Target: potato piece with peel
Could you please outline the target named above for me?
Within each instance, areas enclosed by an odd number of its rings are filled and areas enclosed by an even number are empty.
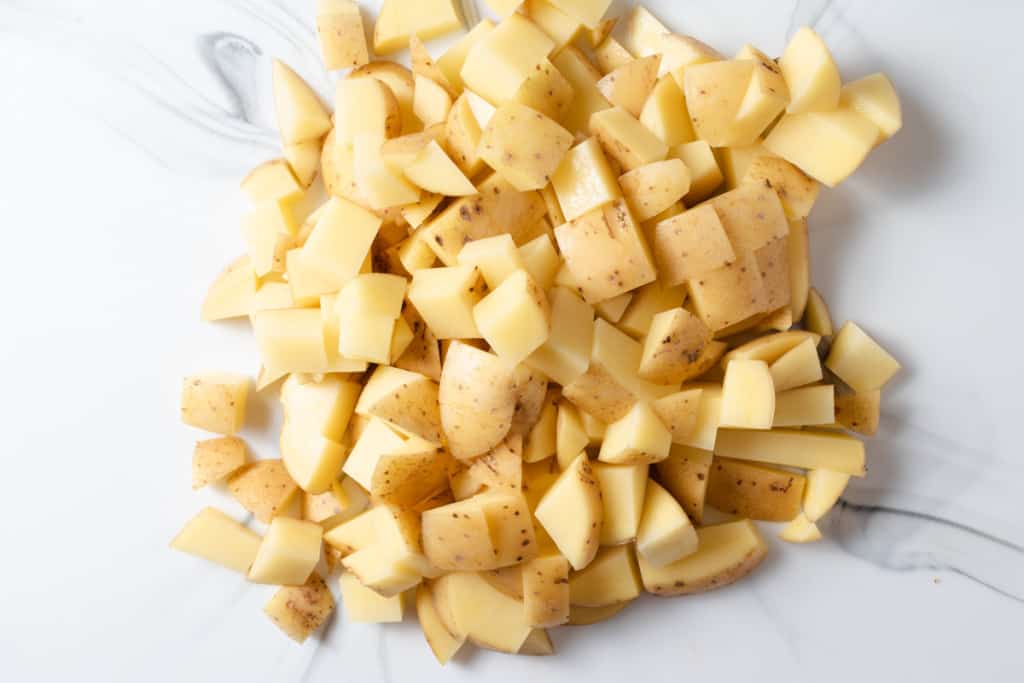
[[[618,198],[621,194],[620,188],[597,139],[591,137],[572,148],[566,153],[551,179],[551,185],[557,197],[559,206],[565,220],[575,220],[594,209]]]
[[[869,392],[883,387],[902,367],[890,354],[853,322],[847,321],[836,334],[825,362],[825,366],[856,392]]]
[[[292,172],[287,161],[283,159],[275,159],[263,163],[257,166],[242,180],[240,187],[254,203],[273,200],[294,200],[302,196],[303,192],[302,188]]]
[[[644,105],[656,82],[661,59],[660,55],[652,55],[644,58],[632,60],[618,67],[606,75],[597,82],[597,87],[604,97],[615,106],[621,107],[633,116],[639,118]]]
[[[576,571],[586,567],[594,557],[598,549],[603,516],[600,485],[587,458],[583,452],[567,467],[545,493],[537,505],[534,516]]]
[[[439,394],[442,427],[447,438],[449,450],[454,457],[465,460],[484,453],[502,441],[510,429],[515,407],[515,395],[512,372],[507,364],[496,356],[459,342],[453,342],[448,352],[442,372]]]
[[[550,306],[546,296],[525,270],[517,270],[496,288],[487,294],[473,309],[473,315],[478,330],[497,355],[510,365],[517,365],[547,341],[552,324]]]
[[[532,73],[538,70],[555,46],[554,41],[532,22],[521,14],[511,14],[477,42],[467,55],[460,74],[466,88],[478,94],[495,106],[512,101],[523,84]]]
[[[288,473],[281,460],[261,460],[245,466],[230,476],[226,482],[232,495],[245,509],[254,514],[257,520],[268,524],[275,517],[285,511],[299,489]]]
[[[546,59],[538,64],[530,75],[523,82],[514,96],[513,100],[542,114],[555,122],[560,122],[571,107],[574,94],[572,85],[550,61]]]
[[[737,111],[733,125],[738,144],[753,144],[764,131],[785,109],[789,102],[789,91],[778,63],[748,43],[737,53],[736,60],[748,60],[754,62],[755,66],[743,98]]]
[[[292,172],[303,188],[310,188],[320,168],[323,140],[315,139],[283,145],[283,154]]]
[[[437,338],[413,306],[408,306],[403,313],[413,332],[413,339],[404,353],[394,362],[394,366],[411,372],[415,372],[426,376],[435,381],[440,381],[441,369],[440,348]]]
[[[654,567],[640,556],[639,567],[645,590],[659,596],[683,595],[697,593],[726,586],[744,577],[756,568],[767,554],[767,547],[755,525],[749,519],[704,527],[697,530],[698,551],[675,562],[661,567]]]
[[[315,296],[337,292],[350,280],[358,275],[382,226],[382,220],[376,215],[363,207],[341,198],[335,197],[328,201],[307,240],[299,252],[290,252],[288,266],[293,293],[302,296]],[[315,275],[317,286],[304,288],[298,292],[292,270],[292,257],[294,253],[301,254],[299,266]]]
[[[342,603],[349,621],[360,623],[394,623],[402,621],[404,609],[404,593],[399,593],[390,597],[384,597],[373,590],[363,585],[355,575],[350,572],[343,572],[339,578]]]
[[[656,216],[682,198],[689,191],[689,171],[681,160],[673,158],[639,167],[619,177],[619,183],[626,201],[638,221],[645,221]]]
[[[417,616],[421,629],[428,644],[437,661],[442,665],[446,664],[458,651],[465,642],[465,638],[454,635],[448,631],[437,610],[431,585],[427,583],[422,583],[417,587],[415,604]]]
[[[790,93],[790,101],[786,111],[791,114],[833,110],[838,106],[840,97],[841,79],[833,58],[825,42],[810,27],[802,26],[792,37],[777,62]]]
[[[820,360],[817,351],[817,341],[812,337],[808,337],[770,364],[770,371],[776,392],[780,392],[820,381],[823,377]]]
[[[495,553],[493,559],[496,568],[520,564],[537,556],[538,552],[538,545],[533,526],[530,520],[528,503],[520,492],[507,490],[487,491],[476,496],[479,501],[487,520]]]
[[[691,279],[688,284],[693,308],[707,326],[718,336],[735,331],[737,325],[745,323],[771,310],[771,304],[755,253],[740,250],[735,261],[714,270],[704,273],[697,279]]]
[[[383,455],[378,461],[372,475],[370,491],[375,499],[404,508],[412,508],[418,504],[445,490],[448,484],[447,474],[450,463],[450,457],[447,453],[430,448],[424,443],[411,444],[418,440],[413,436],[399,452],[394,452]]]
[[[669,147],[674,147],[681,144],[694,141],[696,137],[682,90],[670,74],[661,77],[651,90],[638,116],[640,122]]]
[[[442,443],[438,397],[438,385],[428,377],[409,371],[387,366],[378,366],[366,383],[355,407],[355,412],[375,417],[404,432],[421,438],[430,443],[438,445]]]
[[[672,439],[671,434],[661,421],[649,403],[645,401],[638,401],[625,416],[608,425],[598,458],[603,462],[618,464],[629,464],[654,463],[667,457],[671,446]]]
[[[688,388],[661,398],[651,403],[654,411],[668,429],[672,437],[673,443],[682,443],[691,436],[696,427],[701,396],[703,389],[699,387],[693,388]]]
[[[483,128],[473,112],[468,93],[464,93],[452,105],[445,122],[443,143],[446,151],[452,160],[465,175],[470,177],[478,174],[484,165],[483,161],[479,156],[479,143]]]
[[[840,90],[839,106],[857,112],[872,121],[880,131],[879,142],[886,140],[902,128],[902,113],[899,98],[893,85],[884,73],[875,73],[846,84]]]
[[[485,513],[476,496],[426,511],[422,515],[422,540],[424,552],[431,564],[441,570],[456,571],[487,570],[496,567],[494,555],[496,553]]]
[[[327,531],[363,512],[369,506],[369,496],[354,481],[346,477],[333,483],[331,489],[319,494],[304,494],[302,502],[302,519],[318,523]]]
[[[716,457],[710,472],[706,498],[706,503],[725,513],[753,519],[778,522],[791,520],[800,513],[802,497],[805,485],[805,476],[793,472],[763,465]]]
[[[809,176],[829,187],[834,187],[848,177],[864,160],[877,141],[879,134],[878,127],[867,118],[855,112],[845,110],[785,115],[762,143],[772,153],[790,162]]]
[[[798,168],[784,159],[763,152],[753,157],[740,181],[745,184],[762,185],[776,192],[787,217],[791,220],[805,219],[809,214],[818,196],[820,188],[819,184]]]
[[[804,430],[776,429],[765,431],[721,429],[713,447],[717,456],[809,469],[819,468],[832,470],[860,477],[865,475],[864,443],[858,439],[842,434]]]
[[[303,586],[282,586],[264,606],[264,612],[284,633],[297,642],[302,643],[328,620],[335,607],[335,603],[331,592],[322,578],[314,572]]]
[[[775,407],[775,391],[768,365],[764,361],[736,359],[726,367],[719,420],[720,427],[751,429],[771,429]]]
[[[715,384],[704,383],[697,385],[702,389],[698,406],[695,427],[689,436],[682,439],[681,445],[706,450],[712,450],[716,441],[720,420],[722,397],[722,386]]]
[[[709,202],[719,214],[723,228],[736,250],[757,250],[774,241],[788,236],[789,226],[782,204],[776,191],[763,185],[746,184],[716,197]]]
[[[683,85],[688,110],[696,136],[713,147],[739,146],[751,144],[753,140],[746,130],[742,130],[737,124],[737,117],[751,82],[756,64],[749,60],[728,60],[711,62],[689,66],[685,69]]]
[[[683,508],[689,518],[698,525],[703,522],[703,513],[708,477],[713,458],[712,452],[682,445],[673,445],[669,457],[654,465],[653,478],[664,487]]]
[[[385,0],[374,27],[373,44],[374,52],[378,55],[386,55],[407,47],[410,37],[414,35],[423,40],[428,40],[453,31],[461,27],[462,22],[453,0],[427,0],[423,2],[411,3],[401,0]]]
[[[647,485],[640,522],[636,539],[636,551],[648,564],[657,567],[672,563],[695,552],[698,547],[698,539],[695,529],[681,506],[671,494],[651,479]]]
[[[821,337],[831,337],[834,331],[831,315],[824,299],[820,293],[814,288],[810,288],[808,296],[807,306],[803,318],[805,328],[810,332],[818,334]]]
[[[602,495],[603,519],[601,527],[600,542],[601,546],[619,545],[633,541],[636,537],[642,511],[648,476],[648,468],[647,464],[629,465],[617,465],[598,463],[593,466],[594,475],[599,483]]]
[[[647,334],[655,315],[680,306],[686,295],[684,286],[667,286],[660,281],[655,281],[634,291],[629,305],[617,325],[623,331],[637,339],[643,339]]]
[[[361,388],[359,384],[331,374],[318,382],[307,376],[291,375],[282,386],[281,397],[284,413],[280,442],[283,464],[297,484],[306,491],[316,494],[328,490],[336,479],[347,451],[341,445]]]
[[[881,392],[877,389],[872,391],[847,394],[848,393],[837,393],[835,397],[834,414],[835,421],[852,431],[868,436],[873,436],[877,431],[880,419],[880,408]]]
[[[562,159],[572,144],[572,134],[544,114],[518,103],[510,102],[499,107],[482,132],[480,143],[480,157],[519,191],[537,190],[547,185]]]
[[[571,573],[569,580],[570,602],[575,605],[594,607],[600,607],[629,601],[639,596],[642,587],[633,544],[601,548],[592,562],[584,569]]]
[[[323,531],[322,527],[316,523],[276,516],[271,522],[266,535],[260,545],[247,576],[248,580],[259,583],[300,586],[306,582],[319,560],[321,552]]]
[[[552,238],[547,234],[542,234],[518,248],[518,259],[522,264],[522,266],[541,289],[546,291],[552,287],[556,274],[562,263],[561,258],[554,246]]]
[[[473,266],[478,268],[488,288],[494,289],[515,272],[524,267],[519,251],[510,235],[506,234],[501,234],[472,241],[465,245],[458,254],[458,265]]]
[[[359,135],[366,134],[379,141],[378,145],[386,139],[398,136],[402,131],[401,111],[395,93],[382,81],[375,78],[355,78],[349,77],[338,82],[335,93],[334,145],[352,144]]]
[[[244,423],[249,383],[249,379],[241,375],[223,372],[212,372],[188,376],[183,379],[180,407],[181,420],[186,424],[201,429],[230,436],[240,430]]]
[[[804,491],[802,503],[803,513],[809,521],[816,522],[825,516],[832,508],[845,490],[849,482],[850,474],[822,468],[809,469],[806,475],[806,485]]]
[[[527,638],[520,647],[517,654],[531,656],[546,656],[555,654],[554,645],[546,630],[537,628],[532,630]]]
[[[522,570],[522,586],[523,600],[527,623],[534,628],[547,628],[564,624],[568,620],[570,611],[569,564],[565,558],[557,554],[535,558],[524,564]]]
[[[801,513],[787,524],[778,534],[779,538],[790,543],[806,543],[821,540],[822,536],[820,530],[815,523],[809,520],[805,515]]]
[[[820,341],[820,336],[810,331],[798,330],[785,331],[759,337],[731,350],[722,357],[721,364],[726,367],[733,359],[750,359],[761,360],[771,365],[789,351],[808,339],[812,339],[815,345]]]
[[[316,10],[316,26],[322,55],[326,69],[331,70],[362,66],[369,61],[367,43],[359,5],[349,0],[318,0]]]
[[[532,631],[527,621],[522,601],[512,598],[498,590],[476,573],[468,572],[454,572],[441,577],[434,583],[435,599],[445,604],[445,609],[438,608],[444,621],[446,612],[457,637],[462,635],[479,646],[507,653],[517,653]]]
[[[622,602],[599,607],[571,606],[568,624],[576,626],[589,625],[603,621],[611,618],[623,610],[630,602]]]
[[[691,206],[707,198],[722,184],[724,177],[710,145],[705,140],[696,140],[671,147],[669,156],[682,160],[686,165],[690,173],[690,191],[682,198],[686,205]]]
[[[381,273],[367,273],[357,275],[344,285],[338,294],[334,308],[343,324],[339,326],[338,351],[342,356],[351,359],[381,364],[390,362],[392,340],[395,320],[399,317],[408,282],[403,276]]]
[[[693,377],[696,366],[706,345],[713,340],[711,332],[699,318],[683,308],[675,308],[656,314],[652,319],[644,344],[638,374],[644,379],[661,384],[677,384]]]
[[[547,405],[557,400],[557,393],[548,391],[548,381],[543,373],[532,369],[524,364],[518,364],[513,371],[513,381],[516,398],[516,404],[510,434],[522,435],[525,440],[539,420]]]
[[[523,438],[517,434],[510,436],[504,441],[486,453],[472,460],[469,465],[470,476],[489,490],[517,492],[522,489],[523,449]]]
[[[223,480],[246,463],[246,443],[237,437],[220,437],[197,442],[193,452],[192,465],[192,489],[197,490],[211,483]]]
[[[275,59],[272,65],[274,100],[277,124],[281,134],[282,141],[286,144],[295,143],[322,138],[331,128],[331,120],[319,97],[297,73],[284,63]]]
[[[261,537],[221,511],[211,507],[206,507],[187,523],[183,529],[170,543],[171,548],[199,557],[244,574],[248,572],[249,568],[256,556],[261,542]]]
[[[790,270],[790,308],[792,312],[792,321],[796,321],[804,316],[808,301],[810,286],[809,241],[807,220],[790,221],[790,233],[788,239],[788,250],[787,259]]]
[[[652,246],[661,280],[666,286],[675,286],[718,269],[735,260],[736,256],[732,244],[716,209],[708,203],[689,210],[655,225]]]
[[[390,167],[383,161],[380,151],[383,140],[377,133],[358,133],[353,140],[353,163],[356,186],[361,196],[365,198],[370,208],[378,212],[387,209],[415,203],[420,197],[420,189],[409,182],[401,173]],[[366,82],[376,82],[368,79],[362,79]]]
[[[836,421],[835,412],[835,389],[828,384],[802,387],[778,393],[776,399],[773,427],[782,427],[830,425]]]
[[[454,266],[450,267],[421,269],[414,273],[408,289],[408,298],[437,339],[462,339],[480,337],[479,331],[473,317],[473,308],[484,296],[486,287],[477,268],[471,266]]]
[[[657,52],[663,35],[670,33],[669,29],[646,8],[639,4],[633,7],[625,21],[622,33],[624,46],[635,56],[645,56]]]
[[[606,154],[620,165],[625,172],[664,159],[668,154],[668,147],[625,109],[617,106],[593,113],[589,123],[589,130],[600,142]]]

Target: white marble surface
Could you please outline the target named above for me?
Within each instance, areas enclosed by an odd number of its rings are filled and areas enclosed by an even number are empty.
[[[6,681],[468,681],[571,680],[715,681],[1014,680],[1024,611],[1024,454],[1019,444],[1021,361],[1019,168],[1024,155],[1018,75],[1024,6],[1012,2],[671,0],[649,3],[675,27],[731,52],[748,40],[777,53],[794,27],[810,22],[829,40],[847,78],[885,69],[904,96],[905,128],[840,189],[825,194],[811,218],[814,278],[839,318],[855,318],[893,350],[907,368],[887,393],[882,433],[869,443],[870,472],[826,523],[827,541],[811,547],[773,547],[771,557],[750,581],[705,596],[668,600],[642,599],[611,623],[556,632],[557,658],[513,658],[480,651],[442,670],[434,663],[414,623],[384,628],[333,621],[324,637],[297,646],[281,636],[260,611],[271,591],[165,547],[185,519],[211,500],[240,513],[224,496],[189,491],[188,459],[195,433],[175,420],[179,376],[208,367],[255,371],[255,350],[244,325],[200,326],[197,307],[208,280],[241,248],[237,181],[250,166],[277,154],[269,101],[269,58],[279,55],[327,92],[311,28],[313,0],[1,0],[0,5],[0,128],[4,135],[0,204],[6,257],[0,270],[4,307],[0,359],[4,369],[0,589],[0,678]],[[254,404],[248,437],[260,456],[273,456],[274,400]]]

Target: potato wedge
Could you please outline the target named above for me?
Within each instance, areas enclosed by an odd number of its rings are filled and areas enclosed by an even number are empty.
[[[689,518],[696,524],[701,524],[703,520],[703,512],[706,495],[708,479],[713,458],[712,452],[682,445],[673,445],[669,457],[655,464],[651,476],[666,489],[681,505]]]
[[[804,476],[793,472],[756,464],[724,458],[716,458],[711,468],[707,490],[706,503],[726,513],[766,521],[790,521],[799,514],[805,483]]]

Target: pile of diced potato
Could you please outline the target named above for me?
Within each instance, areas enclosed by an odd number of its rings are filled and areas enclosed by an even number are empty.
[[[821,538],[817,524],[866,466],[863,442],[848,432],[872,435],[879,423],[880,390],[901,366],[854,322],[834,330],[824,299],[809,285],[807,219],[822,185],[836,186],[901,125],[898,95],[882,73],[843,84],[828,49],[811,28],[800,28],[777,60],[748,45],[731,59],[692,37],[673,33],[641,6],[621,22],[603,17],[610,0],[535,0],[491,3],[504,19],[480,22],[436,59],[422,41],[462,26],[452,0],[385,0],[371,42],[377,56],[409,48],[412,68],[371,60],[359,7],[344,0],[319,0],[317,26],[327,69],[352,68],[338,80],[332,112],[291,68],[275,61],[273,76],[284,157],[257,166],[241,185],[254,204],[241,223],[247,250],[215,280],[201,310],[206,321],[249,316],[262,358],[256,391],[279,390],[284,413],[279,459],[250,460],[241,438],[250,379],[221,372],[185,378],[180,412],[185,423],[223,436],[198,442],[193,459],[194,488],[223,481],[236,501],[264,525],[260,534],[212,507],[193,518],[171,545],[280,588],[265,611],[284,632],[300,642],[325,623],[334,608],[334,583],[350,621],[398,622],[412,602],[428,644],[442,664],[467,642],[507,653],[551,654],[548,628],[607,620],[644,592],[662,596],[691,594],[731,584],[756,568],[768,549],[754,520],[785,522],[780,538],[799,543]],[[312,212],[298,213],[316,182],[329,198]]]

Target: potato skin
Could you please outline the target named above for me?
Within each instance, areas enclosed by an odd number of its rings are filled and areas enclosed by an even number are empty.
[[[652,585],[644,587],[648,592],[661,597],[695,594],[727,586],[740,580],[757,568],[767,555],[766,549],[761,548],[755,548],[750,550],[734,565],[726,572],[689,583],[683,586]]]
[[[282,586],[265,606],[264,611],[273,622],[291,638],[297,642],[302,643],[328,620],[335,607],[335,603],[331,592],[322,578],[315,571],[303,586]]]
[[[802,496],[806,481],[803,475],[789,471],[758,464],[716,457],[710,470],[706,498],[708,504],[727,513],[764,521],[790,521],[800,513]]]
[[[496,356],[460,342],[453,342],[449,348],[442,371],[439,393],[441,423],[447,439],[450,452],[456,458],[465,460],[482,454],[502,441],[511,427],[516,401],[513,375]]]
[[[255,462],[242,468],[229,477],[227,483],[232,495],[245,509],[254,514],[259,521],[269,523],[272,518],[282,513],[299,489],[297,485],[288,473],[281,460],[265,460]]]

